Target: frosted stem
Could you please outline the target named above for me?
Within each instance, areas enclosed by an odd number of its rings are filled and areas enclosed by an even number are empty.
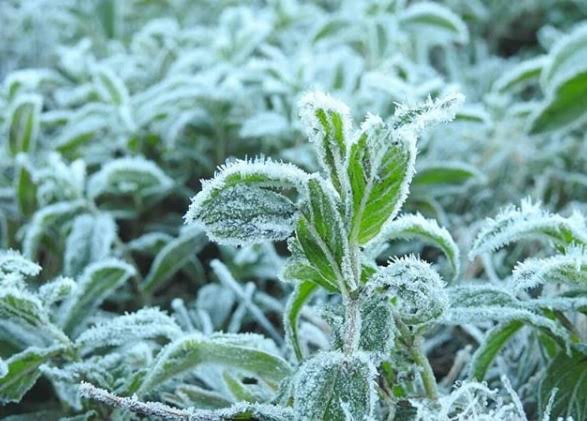
[[[358,349],[360,336],[361,318],[359,302],[356,298],[347,297],[344,299],[345,311],[345,325],[344,350],[346,354],[351,354]]]
[[[428,359],[424,353],[422,347],[422,336],[417,335],[414,339],[413,343],[410,348],[411,353],[414,360],[421,368],[421,372],[420,372],[426,394],[430,399],[437,400],[438,398],[438,392],[436,380],[432,368]]]

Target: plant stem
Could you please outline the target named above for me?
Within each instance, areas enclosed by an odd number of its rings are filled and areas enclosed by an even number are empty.
[[[359,345],[361,320],[360,307],[357,299],[346,296],[343,300],[345,308],[344,344],[344,352],[347,354],[351,354],[357,350]]]
[[[428,359],[424,353],[422,347],[422,336],[417,335],[410,347],[410,351],[413,359],[422,369],[421,376],[426,394],[431,400],[438,400],[438,392],[436,380],[432,368]]]

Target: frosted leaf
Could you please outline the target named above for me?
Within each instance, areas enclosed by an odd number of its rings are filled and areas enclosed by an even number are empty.
[[[528,200],[523,200],[520,207],[509,206],[504,209],[493,219],[488,218],[485,222],[483,227],[477,236],[469,253],[471,259],[482,254],[494,251],[510,243],[526,239],[545,239],[557,245],[565,246],[572,243],[587,244],[587,231],[584,218],[580,213],[574,213],[571,217],[565,218],[541,209],[539,204],[534,204]]]
[[[394,345],[394,340],[396,336],[396,330],[392,307],[387,296],[375,293],[367,298],[361,303],[361,326],[359,348],[365,351],[381,353],[381,355],[389,355],[390,352]]]
[[[378,116],[369,116],[363,124],[357,138],[351,147],[348,163],[348,176],[351,184],[353,205],[352,230],[351,238],[361,244],[365,244],[379,233],[386,222],[390,221],[396,216],[407,197],[410,184],[415,172],[416,144],[416,137],[397,136]]]
[[[151,339],[159,337],[164,337],[170,341],[179,337],[183,334],[180,329],[172,318],[157,309],[142,309],[134,313],[120,316],[92,327],[86,330],[76,339],[75,344],[83,355],[90,353],[105,347],[117,347],[133,343],[140,340]]]
[[[348,192],[349,187],[344,174],[345,170],[344,166],[351,140],[352,124],[349,108],[343,103],[322,92],[308,92],[302,96],[298,104],[300,118],[307,135],[316,148],[321,165],[337,190],[342,194]]]
[[[161,350],[153,364],[149,369],[137,392],[141,396],[147,394],[161,386],[167,381],[179,375],[186,373],[201,364],[219,364],[225,367],[237,368],[259,376],[269,384],[277,384],[290,373],[290,367],[284,360],[277,356],[243,345],[231,343],[225,339],[208,339],[199,334],[193,334],[176,340]]]
[[[401,27],[421,33],[425,33],[427,41],[433,43],[441,43],[445,40],[450,41],[455,41],[461,43],[465,43],[469,40],[469,35],[467,27],[460,17],[447,8],[439,4],[425,1],[410,5],[399,16],[399,20]]]
[[[453,162],[450,161],[446,162],[431,162],[419,167],[418,168],[411,185],[411,195],[419,198],[442,197],[448,194],[457,194],[472,184],[485,182],[486,178],[476,167],[459,161]]]
[[[314,176],[307,183],[307,202],[302,209],[301,216],[298,220],[296,227],[295,246],[302,250],[305,257],[312,267],[316,268],[327,283],[337,285],[339,289],[343,280],[348,283],[350,288],[354,288],[354,276],[350,268],[347,236],[343,220],[340,214],[337,197],[331,187],[320,177]]]
[[[110,295],[136,273],[135,268],[122,261],[115,259],[108,259],[88,265],[78,280],[78,286],[73,295],[63,303],[59,311],[59,319],[60,325],[66,332],[70,333],[81,330],[88,316]]]
[[[526,86],[530,82],[538,79],[544,67],[550,63],[551,59],[547,56],[540,56],[521,62],[505,73],[496,80],[493,85],[493,90],[504,93],[510,91],[518,90]]]
[[[198,290],[198,295],[196,301],[198,308],[206,311],[209,315],[214,326],[218,329],[226,322],[235,303],[235,294],[230,289],[217,284],[208,283]]]
[[[414,420],[419,421],[467,421],[471,420],[478,421],[527,421],[526,414],[520,413],[517,406],[511,403],[507,403],[499,397],[496,390],[490,390],[486,384],[473,381],[468,381],[457,385],[450,393],[440,397],[438,401],[432,401],[420,399],[410,399],[410,402],[417,410]]]
[[[174,238],[170,235],[163,232],[151,232],[143,235],[128,242],[127,246],[130,250],[138,252],[145,253],[152,255],[156,254],[168,243]]]
[[[3,337],[9,338],[10,342],[20,345],[36,345],[41,346],[49,344],[55,340],[66,341],[65,335],[50,322],[49,315],[43,303],[34,295],[26,291],[13,288],[4,288],[0,293],[0,332]]]
[[[58,278],[50,282],[44,284],[39,288],[38,295],[41,299],[44,305],[48,307],[68,297],[77,287],[77,285],[74,280],[68,277],[58,277]]]
[[[42,348],[28,347],[25,351],[15,354],[5,361],[2,361],[6,369],[6,373],[0,377],[0,404],[4,405],[13,402],[19,402],[30,388],[32,388],[40,376],[39,366],[46,362],[51,358],[59,354],[63,350],[59,347]]]
[[[7,133],[6,145],[9,153],[14,156],[21,152],[28,152],[33,150],[39,135],[40,123],[40,117],[42,105],[42,97],[35,95],[23,95],[18,97],[11,106],[8,114],[7,123],[8,135]]]
[[[203,182],[202,189],[193,199],[188,211],[185,216],[186,223],[197,223],[204,228],[211,239],[223,244],[236,244],[241,245],[258,243],[267,240],[280,240],[289,236],[292,231],[298,215],[296,205],[286,195],[274,190],[295,190],[298,194],[303,193],[304,185],[308,175],[294,166],[262,159],[251,161],[237,161],[220,168],[220,172],[211,180]]]
[[[442,319],[443,323],[453,325],[476,323],[490,321],[509,322],[518,320],[530,325],[547,330],[567,343],[570,339],[567,331],[554,321],[533,311],[509,292],[501,288],[485,286],[460,286],[449,289],[450,304]]]
[[[312,265],[307,259],[297,256],[286,260],[278,278],[285,282],[290,282],[295,283],[308,281],[316,285],[321,287],[330,292],[336,292],[339,287],[335,280],[325,278],[319,269]]]
[[[76,200],[74,201],[62,202],[46,206],[35,213],[25,233],[23,244],[23,252],[24,256],[30,259],[35,259],[41,242],[50,229],[59,228],[61,227],[72,218],[86,209],[87,203],[82,200]]]
[[[179,409],[156,402],[147,402],[138,400],[137,396],[129,397],[119,397],[105,390],[84,382],[80,386],[80,392],[82,397],[100,402],[115,408],[121,408],[137,414],[151,418],[182,421],[204,421],[234,419],[259,419],[269,421],[295,421],[291,409],[265,404],[238,403],[228,408],[216,410],[198,410],[193,408]]]
[[[109,214],[103,213],[96,215],[80,215],[74,219],[71,232],[67,238],[66,243],[64,261],[66,274],[72,276],[79,274],[88,265],[106,258],[110,254],[110,250],[115,240],[117,228],[115,222]]]
[[[464,101],[464,96],[459,93],[455,93],[433,100],[430,98],[425,102],[421,104],[413,106],[409,106],[398,104],[392,119],[392,126],[395,130],[399,130],[403,136],[413,136],[417,135],[432,124],[437,123],[449,122],[454,119],[456,111]]]
[[[512,274],[511,284],[517,291],[531,288],[548,282],[568,284],[583,287],[587,287],[587,251],[582,247],[572,247],[563,255],[557,255],[552,257],[540,259],[528,259],[521,263],[517,264]]]
[[[587,49],[586,45],[587,35],[587,25],[580,25],[568,35],[560,39],[549,54],[551,58],[549,65],[544,68],[541,77],[541,83],[543,87],[547,92],[555,88],[562,81],[576,74],[580,70],[585,70],[585,57],[587,57]]]
[[[451,235],[445,228],[441,228],[436,221],[424,218],[420,213],[415,215],[404,215],[391,222],[385,226],[384,230],[366,246],[372,247],[390,240],[399,239],[404,239],[408,240],[415,239],[420,239],[427,243],[434,245],[441,249],[445,255],[451,267],[453,279],[457,277],[460,269],[460,252]]]
[[[79,199],[83,198],[85,193],[86,173],[86,164],[84,160],[79,159],[74,161],[69,164],[65,162],[61,156],[55,153],[51,153],[48,158],[46,167],[40,169],[35,172],[35,180],[38,186],[38,190],[36,194],[39,203],[45,205],[56,202]]]
[[[92,199],[105,194],[122,195],[131,194],[143,199],[155,195],[161,194],[166,192],[172,188],[174,183],[156,164],[141,157],[126,157],[111,161],[102,166],[100,171],[90,177],[87,188],[88,194]]]
[[[202,230],[195,226],[190,226],[183,230],[178,237],[168,242],[157,254],[145,279],[140,289],[148,293],[153,293],[156,289],[161,288],[183,267],[187,264],[189,260],[199,252],[206,245],[207,241],[205,236]]]
[[[123,81],[110,69],[104,66],[99,66],[95,69],[94,76],[94,84],[98,93],[102,100],[118,106],[128,103],[129,99],[129,93]]]
[[[296,283],[294,290],[289,296],[285,310],[284,317],[284,328],[288,344],[294,351],[296,357],[299,363],[304,359],[302,348],[300,342],[298,320],[303,307],[310,299],[313,293],[316,291],[318,284],[304,280],[299,280],[301,281]]]
[[[532,114],[527,129],[530,134],[543,134],[557,131],[564,132],[581,126],[587,119],[587,113],[585,112],[584,99],[587,94],[587,67],[581,69],[556,85],[553,91],[548,94],[544,101]]]
[[[296,374],[294,382],[294,395],[293,408],[300,420],[338,420],[348,419],[345,414],[350,414],[354,420],[369,420],[373,415],[377,398],[375,381],[376,371],[374,366],[366,354],[345,355],[339,352],[321,353],[304,363]]]
[[[391,298],[391,304],[403,322],[409,325],[415,325],[432,321],[441,317],[448,307],[448,299],[443,282],[437,272],[432,269],[429,264],[412,256],[391,261],[388,266],[379,269],[370,279],[368,285],[372,295],[383,294]]]
[[[11,250],[2,250],[0,253],[0,284],[8,276],[12,276],[22,280],[29,277],[33,277],[38,275],[42,269],[41,267],[22,256],[19,252]]]
[[[524,326],[524,322],[519,320],[513,320],[501,323],[488,331],[480,345],[473,355],[469,370],[471,378],[481,381],[485,378],[486,374],[497,355],[512,337]]]

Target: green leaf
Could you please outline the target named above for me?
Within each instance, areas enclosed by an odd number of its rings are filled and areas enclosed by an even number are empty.
[[[569,356],[562,350],[557,357],[551,361],[549,366],[543,376],[538,389],[539,409],[544,413],[552,394],[556,392],[549,415],[551,419],[565,418],[570,417],[576,420],[582,420],[587,418],[587,356],[583,353],[575,351]]]
[[[560,39],[549,54],[550,60],[549,65],[544,68],[541,77],[541,84],[546,92],[552,92],[563,82],[583,71],[587,70],[587,26],[583,25],[579,25],[574,31]]]
[[[339,286],[332,280],[324,277],[321,272],[306,259],[298,256],[292,256],[291,258],[287,259],[280,274],[280,279],[287,282],[292,282],[296,284],[300,282],[309,282],[315,285],[320,286],[329,292],[334,292],[338,291]]]
[[[550,57],[546,56],[539,56],[537,57],[523,61],[504,73],[502,76],[497,79],[493,85],[493,90],[502,93],[510,91],[516,91],[521,89],[531,82],[538,79],[544,67],[550,63]]]
[[[19,211],[23,216],[28,217],[33,214],[37,207],[37,186],[34,179],[33,174],[29,164],[26,160],[19,161],[16,178],[16,195]]]
[[[445,162],[443,163],[435,163],[429,164],[419,169],[416,173],[412,182],[411,189],[412,196],[426,198],[443,196],[460,192],[467,186],[475,182],[483,181],[486,178],[474,167],[462,162]]]
[[[289,296],[286,307],[284,317],[284,328],[288,342],[293,349],[298,362],[303,361],[304,357],[299,338],[298,321],[302,308],[309,300],[318,287],[318,284],[306,280],[302,280],[296,283],[294,291]]]
[[[427,39],[434,44],[446,40],[466,43],[469,38],[468,30],[465,24],[458,15],[454,14],[451,10],[441,5],[430,2],[421,2],[408,6],[399,16],[400,27],[414,31],[428,33]]]
[[[444,323],[454,325],[492,321],[504,322],[521,321],[525,324],[540,329],[548,334],[565,347],[570,341],[570,337],[567,331],[558,323],[533,310],[532,305],[528,305],[514,296],[509,291],[493,286],[462,285],[457,287],[453,287],[448,290],[449,296],[449,304],[443,318]]]
[[[344,195],[348,189],[348,184],[345,174],[345,165],[352,127],[350,111],[346,105],[325,94],[318,92],[310,92],[303,96],[299,105],[301,121],[310,140],[317,150],[320,164],[338,192]]]
[[[287,363],[279,357],[246,345],[232,343],[228,341],[223,341],[221,337],[213,339],[206,338],[199,334],[193,334],[179,339],[168,345],[161,351],[153,363],[137,392],[138,396],[144,396],[162,385],[167,381],[177,376],[188,372],[201,364],[219,364],[223,366],[246,371],[258,376],[271,385],[276,385],[285,377],[290,374],[291,369]]]
[[[62,351],[61,347],[43,348],[30,347],[26,350],[11,357],[6,361],[8,368],[8,372],[4,375],[0,377],[0,403],[5,404],[13,402],[19,402],[23,397],[34,385],[40,376],[39,366],[45,363]]]
[[[151,268],[141,287],[144,292],[150,294],[161,288],[182,268],[189,262],[191,257],[198,253],[206,245],[207,241],[206,237],[203,232],[197,227],[192,226],[182,230],[179,236],[166,244],[157,255],[152,263]]]
[[[220,172],[211,180],[204,183],[201,190],[193,199],[185,218],[187,223],[196,223],[204,228],[211,239],[223,244],[243,245],[257,243],[268,240],[281,240],[287,238],[293,230],[298,216],[297,204],[286,193],[291,192],[304,195],[307,174],[292,165],[277,163],[267,160],[260,159],[255,161],[238,161],[221,168]]]
[[[6,288],[0,292],[0,331],[3,337],[11,338],[9,339],[18,346],[27,345],[36,345],[40,346],[50,344],[56,339],[67,342],[67,339],[61,331],[51,323],[47,310],[39,299],[31,293],[13,288]]]
[[[335,194],[329,186],[319,177],[312,177],[307,184],[307,191],[308,201],[302,210],[302,214],[298,221],[296,228],[296,247],[303,251],[305,257],[320,273],[327,282],[340,286],[341,281],[353,282],[343,275],[343,269],[348,258],[345,252],[348,247],[346,233]]]
[[[445,254],[451,268],[453,280],[457,277],[460,269],[460,255],[459,250],[452,237],[446,229],[442,228],[433,220],[426,219],[419,214],[402,216],[388,224],[378,236],[373,240],[373,244],[380,244],[387,241],[397,239],[404,239],[408,240],[415,239],[419,239],[438,247]]]
[[[547,97],[543,106],[534,114],[530,123],[529,134],[542,134],[558,130],[573,128],[587,121],[587,69],[577,73],[557,86],[551,94]]]
[[[407,197],[409,185],[414,174],[414,165],[416,154],[415,137],[395,136],[379,117],[370,116],[363,125],[361,133],[357,141],[352,145],[348,165],[348,175],[350,179],[353,199],[353,211],[351,241],[357,241],[361,244],[365,244],[379,233],[384,224],[395,217]]]
[[[587,287],[587,251],[581,247],[571,248],[563,255],[558,255],[547,258],[539,259],[528,259],[521,263],[517,264],[513,272],[511,281],[512,287],[519,291],[525,289],[532,288],[547,282],[566,284],[577,287]]]
[[[366,298],[361,304],[361,328],[359,345],[362,350],[370,352],[378,352],[389,356],[389,353],[394,346],[394,341],[396,330],[393,313],[393,309],[388,297],[382,294],[375,293]]]
[[[125,196],[129,195],[135,198],[135,200],[144,200],[165,193],[171,189],[174,183],[155,163],[140,157],[127,157],[107,162],[102,168],[89,179],[87,188],[88,194],[92,199],[104,195]]]
[[[175,389],[174,395],[180,398],[186,407],[193,407],[205,409],[210,409],[225,408],[230,406],[231,401],[221,394],[219,393],[204,389],[195,385],[187,384],[182,384]]]
[[[294,412],[298,414],[303,414],[305,418],[313,420],[337,420],[354,419],[359,420],[370,419],[373,415],[375,400],[375,369],[365,354],[345,355],[339,352],[322,353],[306,362],[296,374],[294,386],[294,400],[293,404]]]
[[[469,376],[478,381],[483,381],[490,366],[499,352],[512,337],[524,326],[524,322],[519,320],[513,320],[513,321],[502,323],[495,327],[487,333],[483,342],[473,355],[470,370]]]
[[[115,259],[108,259],[90,265],[85,269],[79,280],[77,288],[72,296],[68,300],[63,303],[59,312],[60,324],[66,333],[71,333],[82,329],[88,316],[109,296],[118,288],[124,284],[130,277],[135,275],[136,272],[134,268],[125,262]]]
[[[103,100],[118,106],[128,103],[129,99],[129,93],[123,81],[108,68],[104,66],[99,66],[96,70],[94,76],[94,83],[98,93]]]
[[[153,339],[161,337],[171,340],[179,337],[183,334],[174,319],[157,309],[144,308],[134,313],[126,314],[98,324],[84,331],[75,341],[75,345],[82,355],[86,355],[101,349],[109,347],[118,347],[129,344],[135,343],[140,340]]]
[[[7,137],[7,143],[8,151],[12,156],[16,156],[20,152],[31,152],[34,148],[39,134],[40,122],[40,117],[42,106],[42,97],[35,95],[24,95],[17,98],[9,111],[7,119],[7,126],[8,130]]]

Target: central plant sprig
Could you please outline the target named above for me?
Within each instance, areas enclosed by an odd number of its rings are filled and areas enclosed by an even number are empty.
[[[460,103],[460,96],[451,96],[412,108],[400,107],[389,123],[370,114],[358,130],[353,129],[349,108],[323,93],[307,93],[300,102],[300,117],[307,134],[317,153],[321,169],[320,173],[309,174],[292,165],[269,160],[237,161],[222,167],[213,179],[204,182],[202,191],[195,196],[186,216],[186,222],[200,224],[216,242],[239,245],[287,239],[291,256],[286,263],[280,278],[296,283],[285,317],[287,335],[298,360],[303,363],[300,372],[306,374],[294,381],[294,407],[299,393],[313,393],[306,383],[314,374],[336,368],[338,378],[363,378],[366,401],[359,406],[369,413],[373,410],[370,397],[374,389],[375,364],[392,351],[395,337],[400,337],[413,361],[420,366],[424,389],[430,398],[437,398],[436,385],[429,364],[420,347],[422,328],[442,315],[447,302],[441,278],[428,264],[412,257],[391,261],[387,267],[377,267],[372,252],[391,238],[421,237],[435,244],[447,255],[454,276],[458,270],[458,250],[447,231],[419,215],[397,216],[407,197],[415,169],[417,135],[428,123],[451,119],[455,104]],[[334,326],[335,335],[340,339],[333,352],[307,359],[303,354],[297,335],[297,317],[302,306],[320,286],[330,293],[341,295],[343,308],[341,326]],[[334,415],[343,410],[334,403],[332,407],[324,408],[320,415]],[[362,413],[357,406],[348,410]]]

